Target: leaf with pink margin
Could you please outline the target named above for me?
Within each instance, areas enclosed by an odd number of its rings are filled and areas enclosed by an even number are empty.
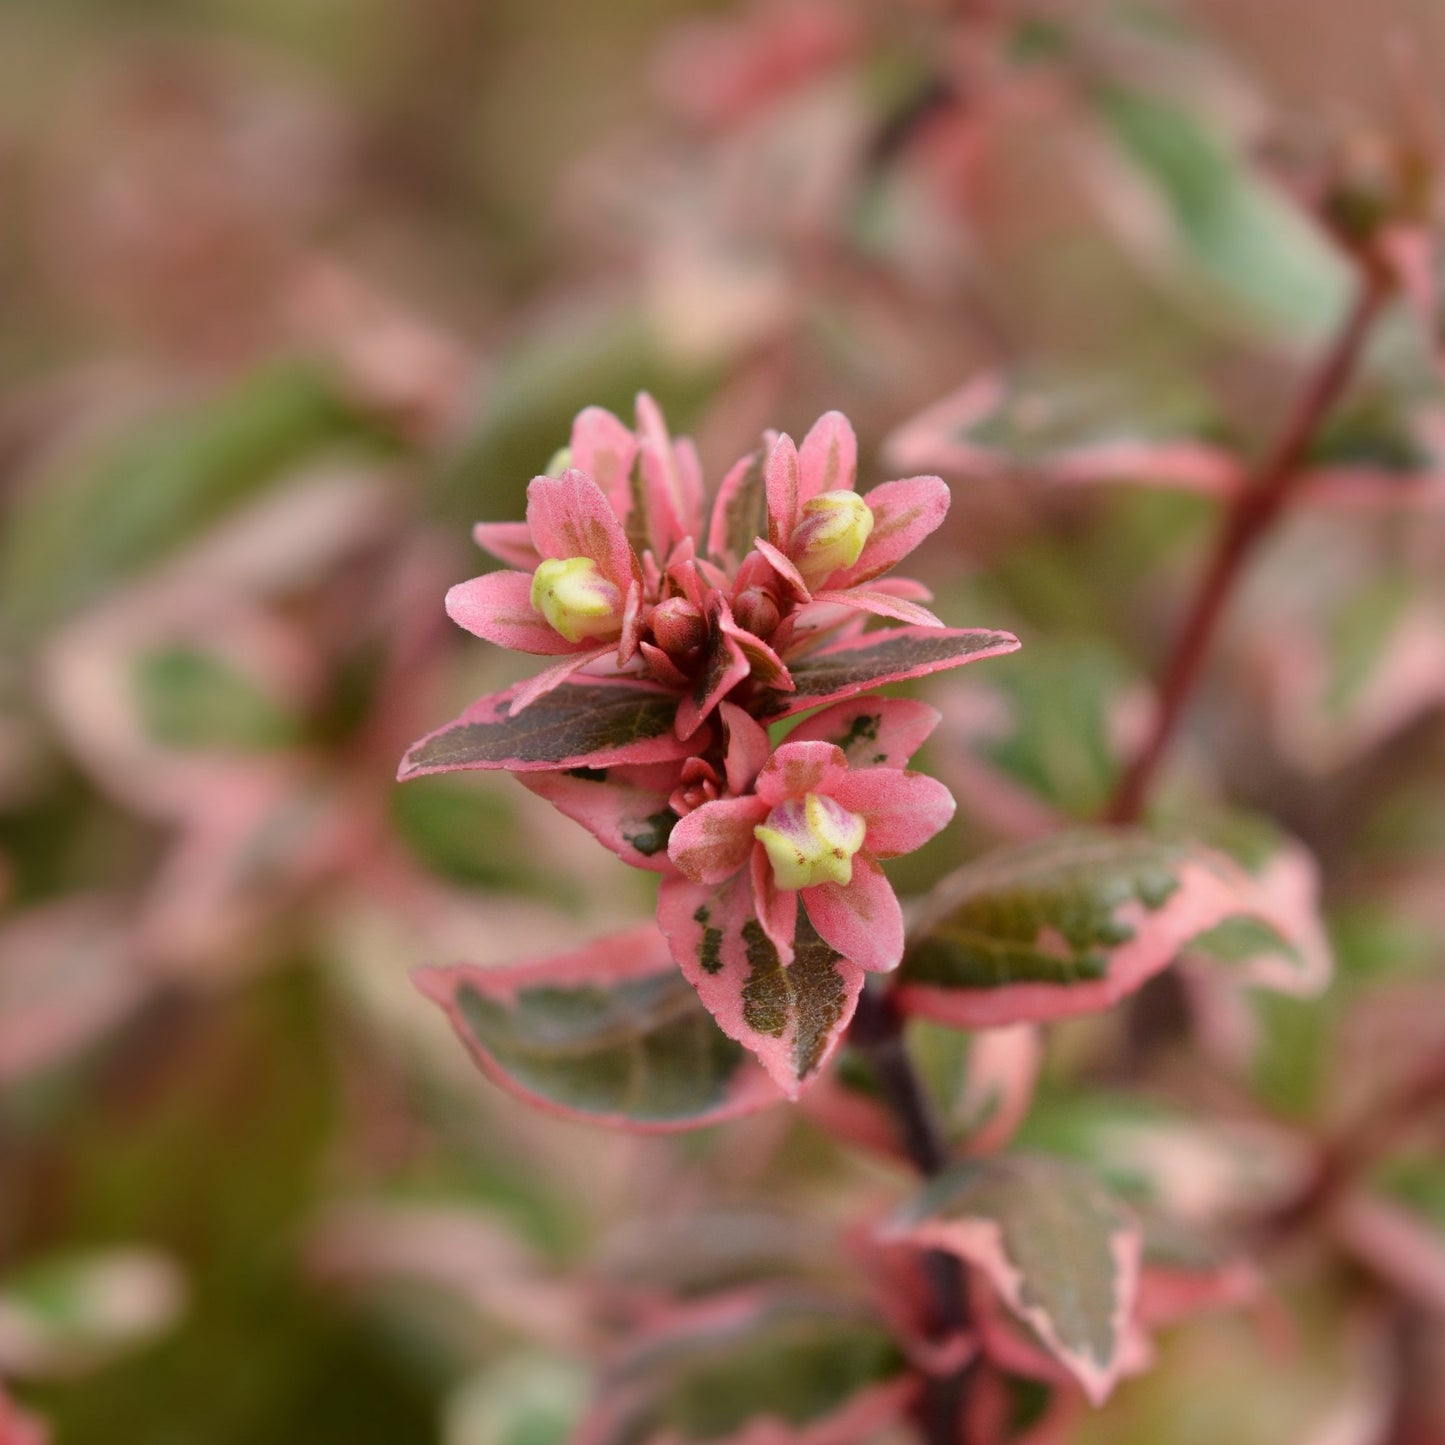
[[[589,406],[579,412],[573,423],[570,439],[571,465],[588,475],[600,488],[620,520],[626,518],[631,501],[631,476],[638,449],[638,441],[633,432],[612,413],[601,407]]]
[[[813,594],[813,601],[822,604],[834,604],[854,608],[879,616],[914,625],[942,628],[944,624],[934,613],[914,602],[865,588],[824,589]]]
[[[695,451],[686,439],[672,440],[658,404],[646,393],[639,393],[636,403],[640,448],[639,465],[647,537],[660,560],[666,558],[677,544],[700,533],[702,506],[702,479]]]
[[[1036,842],[999,849],[957,870],[936,888],[912,930],[898,986],[898,1000],[905,1010],[960,1028],[984,1028],[1106,1010],[1172,962],[1191,941],[1226,920],[1252,919],[1278,926],[1282,919],[1255,879],[1229,857],[1194,841],[1161,840],[1138,830],[1099,827],[1066,831]]]
[[[942,716],[936,708],[913,699],[863,697],[832,705],[803,721],[788,734],[789,741],[824,741],[842,749],[850,768],[903,768],[934,731]]]
[[[583,557],[591,559],[605,578],[624,596],[641,573],[621,523],[602,491],[590,477],[575,468],[567,470],[558,478],[538,476],[528,485],[527,522],[540,553],[547,558],[564,559]]]
[[[753,544],[758,554],[763,558],[799,601],[806,602],[811,600],[811,593],[798,568],[780,547],[759,536],[753,539]]]
[[[799,514],[799,460],[796,446],[790,437],[784,434],[775,439],[768,451],[764,471],[767,506],[767,541],[782,554],[786,554]]]
[[[677,763],[635,767],[625,765],[608,768],[581,767],[558,771],[518,773],[520,783],[586,828],[615,855],[633,867],[658,872],[669,871],[668,841],[678,819],[667,801],[677,784],[680,767]]]
[[[1218,439],[1223,423],[1217,407],[1203,395],[1173,394],[1160,397],[1128,379],[987,374],[977,377],[897,429],[884,445],[890,465],[936,469],[953,476],[990,480],[1021,475],[1061,484],[1119,482],[1166,486],[1213,495],[1233,494],[1243,479],[1242,463]]]
[[[828,587],[835,590],[849,589],[878,577],[911,553],[940,526],[947,514],[951,500],[948,486],[937,476],[920,476],[883,483],[865,494],[863,499],[874,516],[873,528],[856,563],[824,578]]]
[[[1017,650],[1020,642],[1011,634],[992,630],[904,627],[847,638],[788,662],[795,691],[786,694],[775,692],[765,699],[764,715],[775,720],[822,704],[839,701],[883,686]]]
[[[900,1419],[917,1393],[918,1384],[886,1330],[856,1306],[816,1290],[793,1287],[785,1291],[741,1290],[719,1297],[674,1306],[658,1313],[606,1371],[602,1395],[572,1437],[572,1445],[799,1445],[859,1445]]]
[[[752,452],[738,461],[723,478],[715,499],[708,532],[707,551],[711,557],[731,570],[735,569],[753,546],[753,540],[766,525],[766,498],[759,455]]]
[[[1107,1398],[1119,1374],[1138,1289],[1142,1240],[1137,1221],[1086,1168],[1045,1154],[1020,1153],[960,1164],[938,1176],[888,1224],[888,1237],[953,1254],[981,1271],[1008,1305],[1079,1382],[1095,1405]]]
[[[532,576],[517,571],[496,571],[453,586],[446,594],[445,607],[449,617],[468,632],[506,648],[536,655],[570,654],[596,644],[585,641],[580,646],[563,638],[531,604]]]
[[[679,739],[674,729],[675,695],[630,679],[598,679],[564,683],[517,717],[510,714],[517,687],[483,697],[455,719],[412,745],[402,762],[398,779],[465,769],[544,770],[662,762],[685,757],[699,748],[691,739]]]
[[[584,651],[572,654],[516,686],[511,700],[510,715],[514,720],[539,699],[555,690],[577,673],[613,654],[614,650],[611,643],[592,646]]]
[[[750,876],[745,872],[717,887],[692,883],[681,877],[665,877],[659,890],[658,921],[681,970],[726,1034],[754,1052],[777,1084],[794,1100],[822,1069],[838,1045],[854,1011],[863,980],[863,969],[824,944],[803,911],[799,910],[792,963],[785,965],[757,918]]]
[[[478,523],[474,526],[472,535],[476,544],[496,557],[508,566],[532,574],[543,558],[533,542],[530,527],[523,521],[509,522]]]
[[[494,1082],[521,1098],[566,1117],[635,1132],[658,1133],[696,1128],[736,1117],[778,1101],[777,1093],[741,1048],[720,1034],[695,994],[679,976],[657,928],[648,925],[554,957],[505,966],[481,967],[462,965],[418,970],[414,980],[425,995],[443,1008],[476,1062]]]
[[[832,410],[819,417],[805,437],[798,453],[799,471],[798,501],[800,505],[825,492],[856,490],[858,449],[856,436],[847,418],[840,411]]]
[[[1250,843],[1237,842],[1243,826],[1255,820],[1235,820],[1232,828],[1216,834],[1206,831],[1205,837],[1238,862],[1255,881],[1259,900],[1254,910],[1223,921],[1191,940],[1186,953],[1189,960],[1240,984],[1302,998],[1315,997],[1327,987],[1334,971],[1332,952],[1320,910],[1319,867],[1305,846],[1263,823]]]

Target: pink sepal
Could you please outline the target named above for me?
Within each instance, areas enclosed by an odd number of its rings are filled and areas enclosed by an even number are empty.
[[[824,941],[866,970],[883,972],[895,969],[903,957],[904,931],[901,911],[895,892],[878,864],[864,851],[852,858],[852,880],[846,885],[828,883],[801,890],[803,905],[815,929]]]
[[[563,638],[531,604],[531,575],[513,571],[497,571],[454,585],[446,594],[445,605],[448,617],[474,635],[507,648],[536,655],[570,654],[596,647],[591,640],[578,644]]]

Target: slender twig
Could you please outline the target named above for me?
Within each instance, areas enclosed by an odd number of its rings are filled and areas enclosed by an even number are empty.
[[[949,1163],[951,1157],[946,1135],[904,1044],[902,1017],[889,993],[865,989],[860,997],[848,1041],[868,1059],[910,1160],[925,1178],[939,1174]],[[928,1251],[923,1260],[939,1326],[944,1334],[957,1337],[969,1324],[965,1267],[957,1257],[940,1251]],[[962,1445],[960,1420],[969,1367],[931,1382],[927,1402],[928,1426],[931,1445]]]
[[[1277,440],[1240,491],[1224,519],[1214,551],[1170,657],[1159,690],[1159,703],[1150,734],[1124,775],[1106,815],[1110,822],[1125,823],[1136,821],[1142,811],[1156,773],[1171,744],[1209,656],[1216,631],[1247,559],[1280,515],[1301,472],[1301,464],[1322,425],[1350,379],[1373,324],[1390,288],[1385,270],[1370,265],[1341,328],[1305,386]]]
[[[1330,1207],[1421,1122],[1440,1117],[1445,1107],[1445,1059],[1436,1059],[1383,1098],[1361,1118],[1325,1146],[1309,1182],[1302,1191],[1265,1221],[1265,1234],[1279,1238],[1326,1214]]]

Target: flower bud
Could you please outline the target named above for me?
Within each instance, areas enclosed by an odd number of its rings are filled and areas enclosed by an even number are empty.
[[[545,475],[559,479],[573,464],[573,453],[570,445],[557,450],[549,460],[544,470]]]
[[[620,636],[623,622],[623,602],[618,588],[604,577],[594,561],[584,556],[567,559],[546,559],[536,568],[531,587],[531,604],[564,639],[574,643],[588,639],[605,640]]]
[[[836,570],[854,565],[874,527],[874,517],[866,503],[855,492],[839,490],[822,493],[803,504],[803,514],[790,540],[789,553],[809,587],[815,586]]]
[[[651,613],[651,625],[656,643],[665,652],[674,657],[689,653],[701,645],[707,636],[707,624],[700,607],[683,597],[671,597],[658,604]]]
[[[771,810],[764,824],[754,827],[754,837],[763,844],[771,864],[776,885],[784,890],[795,890],[824,883],[849,884],[852,876],[852,857],[862,846],[866,830],[865,819],[851,813],[831,797],[807,792],[802,799],[787,799]]]
[[[735,599],[733,605],[734,617],[740,626],[758,638],[767,639],[777,628],[781,615],[777,601],[766,589],[759,587],[750,587],[743,590]]]

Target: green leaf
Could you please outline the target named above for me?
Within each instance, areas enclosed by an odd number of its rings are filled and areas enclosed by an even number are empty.
[[[119,1250],[54,1256],[30,1264],[8,1275],[0,1292],[0,1337],[6,1369],[16,1374],[41,1376],[94,1368],[108,1362],[172,1326],[184,1306],[185,1288],[181,1273],[169,1259],[148,1250]]]
[[[810,1430],[825,1429],[827,1439],[865,1440],[902,1412],[912,1384],[901,1376],[902,1360],[890,1337],[874,1321],[825,1297],[793,1289],[785,1296],[742,1293],[679,1309],[662,1317],[620,1360],[609,1375],[602,1398],[575,1439],[588,1445],[684,1445],[729,1439],[757,1419],[773,1422],[776,1445],[817,1438]]]
[[[777,719],[829,702],[841,700],[878,687],[1015,651],[1020,644],[1011,634],[980,629],[952,629],[912,626],[871,633],[823,648],[788,665],[796,690],[771,695],[768,715]]]
[[[675,695],[631,681],[619,679],[566,683],[543,695],[516,716],[509,709],[516,687],[480,699],[457,718],[410,747],[398,773],[400,779],[465,769],[558,769],[666,761],[687,756],[696,745],[678,739],[673,728],[678,705]]]
[[[343,444],[373,453],[390,444],[369,422],[346,406],[318,373],[290,364],[255,373],[211,400],[160,416],[62,474],[40,478],[22,494],[7,521],[0,550],[0,615],[22,632],[36,629],[99,598],[222,518],[303,461]]]
[[[577,1366],[543,1355],[511,1355],[490,1364],[455,1391],[446,1405],[443,1445],[567,1445],[586,1404],[588,1384],[586,1373]]]
[[[1175,959],[1187,943],[1228,919],[1257,919],[1299,951],[1322,946],[1315,919],[1293,892],[1277,899],[1271,892],[1276,880],[1256,879],[1230,858],[1197,842],[1160,839],[1138,830],[1097,827],[1060,833],[1038,842],[997,850],[956,871],[938,886],[914,928],[900,974],[900,999],[908,1010],[960,1027],[982,1027],[1067,1016],[1109,1008]]]
[[[1032,642],[1008,668],[995,669],[976,683],[971,675],[962,686],[989,690],[988,704],[999,703],[1007,719],[995,726],[995,706],[979,707],[976,722],[964,715],[963,726],[975,752],[995,771],[1064,815],[1079,819],[1099,816],[1112,794],[1119,772],[1115,739],[1115,715],[1129,683],[1117,653],[1097,643]],[[961,788],[961,806],[969,808],[966,781]]]
[[[1241,322],[1262,323],[1299,341],[1322,337],[1335,323],[1347,304],[1352,280],[1346,260],[1304,212],[1253,170],[1246,157],[1199,119],[1172,101],[1111,85],[1096,92],[1097,110],[1125,157],[1150,184],[1168,214],[1185,279],[1193,281],[1218,318],[1221,308],[1230,308]]]
[[[604,939],[574,952],[521,964],[487,968],[464,965],[421,970],[415,978],[424,993],[443,1008],[476,1061],[495,1082],[528,1101],[568,1117],[640,1132],[662,1132],[700,1127],[765,1106],[779,1098],[743,1049],[722,1033],[677,968],[657,930],[650,926]]]
[[[1132,1317],[1139,1276],[1141,1237],[1135,1218],[1089,1172],[1078,1164],[1046,1155],[1020,1153],[959,1165],[932,1180],[918,1197],[894,1216],[888,1233],[922,1247],[951,1252],[983,1272],[1008,1306],[1073,1374],[1096,1404],[1108,1396],[1118,1375],[1127,1326]]]
[[[184,750],[266,751],[297,743],[301,734],[300,721],[253,681],[211,653],[196,648],[177,646],[148,651],[136,660],[134,680],[142,727],[150,738],[161,745]]]

